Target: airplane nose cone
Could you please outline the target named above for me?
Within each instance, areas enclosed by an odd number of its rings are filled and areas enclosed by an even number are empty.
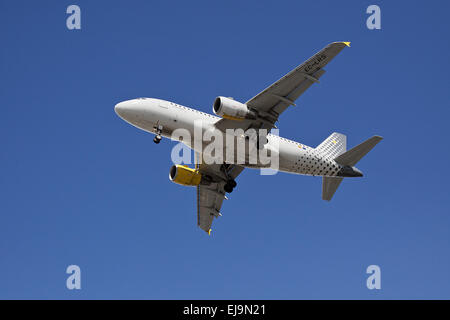
[[[127,106],[127,102],[125,101],[123,102],[121,102],[115,105],[114,109],[116,113],[119,117],[124,118],[126,112]]]
[[[133,100],[129,100],[120,102],[121,103],[116,104],[114,108],[117,115],[121,118],[126,121],[132,121],[140,111],[140,107],[138,103],[134,98]]]
[[[123,101],[115,105],[114,109],[116,113],[119,117],[125,121],[134,125],[137,125],[145,112],[145,108],[141,105],[139,100],[135,99]]]

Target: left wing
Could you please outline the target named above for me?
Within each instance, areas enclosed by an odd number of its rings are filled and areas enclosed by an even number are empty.
[[[197,225],[203,230],[210,234],[213,220],[221,216],[220,211],[224,198],[226,198],[226,193],[224,190],[224,185],[226,184],[227,178],[223,170],[226,170],[228,176],[234,179],[241,173],[244,168],[240,165],[216,164],[209,165],[205,164],[199,164],[198,169],[202,174],[207,175],[212,178],[212,182],[208,185],[201,185],[197,186]]]
[[[319,82],[319,78],[325,73],[324,67],[338,54],[347,46],[350,46],[350,42],[333,42],[324,48],[309,59],[297,67],[261,92],[246,102],[247,106],[259,115],[259,119],[252,120],[246,119],[242,121],[238,121],[227,119],[220,119],[215,126],[222,130],[230,128],[240,128],[246,130],[250,128],[260,128],[271,129],[278,119],[280,114],[286,110],[291,105],[295,105],[295,100],[301,95],[313,84]]]

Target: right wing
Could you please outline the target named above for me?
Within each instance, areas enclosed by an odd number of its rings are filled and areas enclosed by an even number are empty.
[[[208,185],[201,185],[197,186],[197,225],[203,230],[210,234],[212,222],[213,222],[214,218],[221,216],[220,211],[226,193],[224,190],[224,186],[226,182],[226,178],[221,168],[222,165],[218,164],[206,165],[208,164],[201,164],[197,166],[200,173],[210,176],[212,178],[212,182]],[[244,167],[237,165],[230,165],[224,164],[230,178],[234,179],[241,173]]]

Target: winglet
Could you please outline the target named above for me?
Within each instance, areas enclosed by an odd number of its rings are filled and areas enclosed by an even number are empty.
[[[351,42],[341,42],[343,43],[348,47],[350,47]]]
[[[211,234],[212,229],[209,229],[208,232],[209,237]]]

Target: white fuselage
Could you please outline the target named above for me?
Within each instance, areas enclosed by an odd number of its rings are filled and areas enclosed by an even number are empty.
[[[123,119],[134,126],[138,128],[151,133],[156,133],[157,128],[161,129],[160,135],[173,139],[172,133],[177,129],[185,129],[194,137],[195,122],[202,121],[202,136],[206,130],[213,134],[215,130],[219,130],[213,125],[222,118],[170,102],[158,99],[148,98],[139,98],[121,102],[115,106],[116,113]],[[308,175],[319,176],[336,176],[342,167],[331,158],[320,152],[316,149],[294,141],[271,134],[267,134],[267,143],[263,146],[273,152],[278,152],[278,170],[285,172]],[[200,153],[208,142],[204,142],[199,150],[192,141],[181,141],[190,148]],[[245,167],[256,168],[261,168],[265,166],[261,164],[239,163]]]

